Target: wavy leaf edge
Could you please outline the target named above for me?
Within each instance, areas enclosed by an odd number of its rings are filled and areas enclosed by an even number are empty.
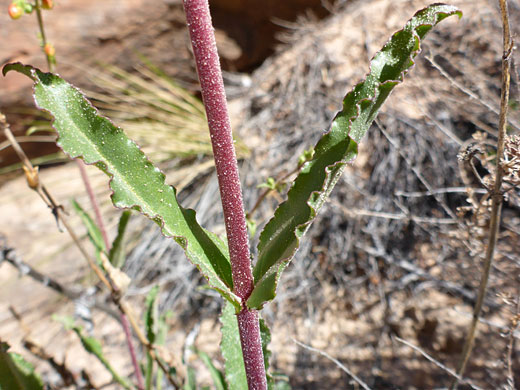
[[[290,262],[299,248],[300,240],[315,219],[320,209],[328,195],[341,175],[346,165],[353,162],[357,156],[357,149],[354,154],[325,167],[325,178],[322,189],[312,192],[306,203],[310,209],[310,219],[303,223],[296,226],[294,230],[295,245],[288,255],[279,259],[268,268],[255,283],[254,289],[246,303],[249,309],[260,309],[275,297],[278,283],[283,270]],[[417,46],[408,57],[409,66],[401,72],[397,79],[391,79],[379,82],[374,87],[372,97],[359,99],[355,104],[356,114],[348,119],[348,128],[347,137],[348,141],[354,143],[356,150],[360,140],[355,141],[350,135],[352,128],[353,121],[360,117],[362,103],[367,102],[373,103],[378,96],[376,91],[385,85],[394,84],[392,88],[402,83],[406,75],[415,65],[414,59],[421,51],[421,37],[417,31],[421,27],[430,27],[424,32],[423,36],[442,20],[450,16],[455,15],[462,17],[462,11],[455,7],[442,3],[434,3],[416,12],[407,22],[403,28],[393,33],[391,37],[372,58],[369,63],[369,70],[361,81],[354,86],[343,98],[343,102],[360,87],[366,83],[368,77],[372,75],[372,69],[375,61],[379,59],[380,54],[390,47],[395,37],[410,28]],[[266,300],[259,299],[256,295],[257,287],[272,277],[275,278],[270,294],[270,298]],[[430,23],[421,23],[414,25],[414,21],[423,13],[430,11],[434,7],[445,7],[450,9],[434,11],[434,21]],[[289,197],[296,182],[296,178],[287,194],[287,199],[278,206],[273,216],[264,227],[259,239],[258,250],[260,256],[260,245],[265,228],[278,216],[281,207],[289,201]],[[321,136],[316,145],[317,147],[322,139],[332,133],[332,128],[345,110],[344,108],[335,114],[328,131]],[[315,155],[311,160],[303,164],[299,171],[297,178],[301,172],[320,156]]]
[[[57,76],[78,93],[90,108],[94,110],[95,114],[107,121],[118,130],[124,132],[121,128],[117,126],[108,118],[100,114],[98,109],[92,105],[90,101],[80,89],[64,80],[60,75],[47,72],[43,72],[39,69],[30,65],[26,65],[20,62],[6,64],[2,69],[2,73],[4,77],[9,71],[15,71],[24,74],[33,80],[33,96],[36,107],[41,110],[50,114],[52,118],[51,123],[58,136],[56,143],[70,159],[81,158],[88,165],[93,165],[102,170],[109,178],[109,187],[111,192],[110,196],[113,204],[116,208],[123,210],[135,210],[145,216],[159,225],[162,234],[166,237],[174,239],[181,247],[189,261],[197,268],[207,281],[209,286],[217,291],[238,310],[242,306],[240,298],[233,293],[231,287],[215,273],[221,282],[228,287],[227,291],[214,285],[210,281],[210,277],[203,272],[201,268],[191,257],[188,253],[188,242],[187,238],[181,235],[174,235],[166,233],[164,218],[160,215],[156,215],[152,216],[142,211],[142,207],[136,204],[129,206],[123,206],[117,205],[114,196],[115,191],[112,185],[114,178],[114,173],[100,166],[106,167],[105,161],[100,160],[88,162],[84,160],[84,156],[80,151],[75,155],[64,150],[60,143],[61,135],[54,125],[56,119],[52,113],[39,105],[35,96],[37,83],[42,82],[40,75]],[[162,182],[166,185],[166,178],[164,173],[152,163],[136,142],[128,138],[128,140],[136,146],[139,151],[144,157],[147,163],[155,167],[159,174]],[[219,249],[227,248],[227,244],[216,235],[199,225],[204,231],[214,242]],[[196,223],[196,211],[192,209],[183,207],[177,202],[181,210],[185,213],[191,214]],[[223,251],[224,257],[229,260],[229,256],[227,251]],[[176,189],[172,186],[168,186],[173,189],[173,195],[176,199]]]

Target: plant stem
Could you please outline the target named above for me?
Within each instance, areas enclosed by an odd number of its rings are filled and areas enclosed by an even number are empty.
[[[55,71],[54,67],[54,63],[50,57],[45,51],[44,48],[47,43],[44,26],[42,14],[41,9],[41,0],[35,0],[35,9],[39,28],[42,42],[42,50],[43,50],[46,57],[47,63],[48,68],[50,72],[54,72]]]
[[[76,159],[77,164],[88,195],[95,213],[96,221],[102,235],[105,245],[107,251],[110,250],[110,242],[103,222],[98,203],[86,172],[85,165],[82,160]],[[123,327],[132,363],[136,377],[138,389],[143,390],[144,386],[143,378],[140,367],[137,361],[135,350],[128,324],[128,320],[123,312],[120,316],[121,323]],[[47,42],[45,32],[41,8],[41,0],[35,0],[35,8],[42,42],[42,49],[46,46]],[[55,72],[55,64],[52,58],[43,50],[46,57],[48,68],[50,72]]]
[[[266,389],[267,385],[262,351],[258,317],[257,313],[246,308],[245,302],[252,292],[253,282],[248,236],[237,163],[227,106],[226,98],[209,7],[208,0],[183,0],[184,7],[201,87],[201,91],[208,121],[221,198],[229,247],[234,293],[243,300],[243,309],[238,315],[239,329],[249,389]]]
[[[247,212],[246,217],[247,218],[252,218],[254,214],[258,208],[267,196],[275,190],[268,188],[270,189],[267,189],[259,196],[251,210]],[[276,179],[275,186],[280,184],[284,182],[287,178],[296,173],[300,170],[301,166],[298,166],[298,167],[285,174],[283,174],[280,178]]]
[[[234,286],[234,291],[241,299],[247,299],[253,288],[253,279],[250,261],[249,246],[238,169],[227,108],[227,104],[210,14],[208,0],[184,0],[184,5],[200,82],[203,101],[205,106],[209,127],[224,214],[230,254]]]
[[[96,221],[102,235],[107,252],[110,250],[110,242],[102,219],[101,212],[89,179],[87,175],[84,162],[78,159],[76,161],[88,195],[95,213]],[[123,328],[126,339],[129,352],[136,377],[138,390],[144,390],[144,385],[143,378],[139,364],[136,357],[135,348],[133,344],[132,337],[126,315],[122,312],[120,315],[120,321]],[[45,48],[47,42],[41,9],[41,0],[35,0],[35,8],[42,42],[42,48]],[[55,72],[55,64],[52,58],[43,50],[46,57],[49,72]]]
[[[4,133],[6,137],[11,143],[21,161],[22,161],[29,185],[37,192],[51,210],[57,221],[61,221],[68,233],[91,267],[106,287],[111,291],[113,296],[120,296],[119,292],[113,282],[109,278],[107,279],[101,270],[88,254],[66,219],[63,217],[62,208],[56,202],[47,190],[41,183],[39,179],[38,172],[32,165],[30,161],[12,134],[7,123],[4,115],[0,113],[0,124],[4,129]],[[136,356],[128,325],[127,312],[121,310],[119,314],[120,319],[126,338],[139,389],[140,390],[144,389],[143,377]],[[88,177],[86,182],[88,183]]]
[[[137,360],[135,349],[133,344],[132,339],[129,322],[127,317],[125,313],[121,311],[120,318],[121,322],[127,343],[127,346],[130,354],[131,360],[138,385],[138,390],[144,390],[144,385],[143,378],[139,364]]]
[[[237,315],[238,325],[246,374],[249,390],[267,390],[267,385],[264,360],[260,334],[258,312],[255,310],[250,310],[244,307],[241,312]]]
[[[501,159],[504,153],[504,149],[506,134],[507,118],[509,97],[510,79],[510,62],[512,57],[513,43],[510,31],[507,4],[507,0],[499,0],[503,26],[503,46],[502,69],[502,81],[500,111],[497,147],[495,181],[491,195],[492,199],[492,205],[490,225],[488,242],[478,294],[477,300],[474,309],[469,332],[466,339],[457,372],[460,378],[463,375],[474,344],[476,331],[486,292],[491,267],[494,256],[494,252],[498,237],[502,206],[503,196],[501,189],[504,172],[501,163]],[[455,390],[458,386],[458,379],[454,379],[450,389]]]
[[[102,217],[100,210],[100,208],[86,171],[85,164],[82,159],[75,159],[77,164],[88,196],[94,211],[97,226],[99,228],[103,238],[107,252],[110,251],[111,246]]]

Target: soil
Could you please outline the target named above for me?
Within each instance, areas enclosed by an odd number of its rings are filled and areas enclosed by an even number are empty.
[[[273,369],[289,376],[292,389],[360,389],[359,385],[331,359],[297,345],[294,339],[330,355],[374,389],[445,389],[453,378],[446,370],[455,368],[470,319],[480,272],[486,226],[471,226],[472,217],[460,218],[449,216],[469,203],[456,159],[462,145],[477,130],[493,134],[497,116],[488,106],[497,107],[500,81],[501,34],[496,2],[484,0],[453,0],[464,11],[464,19],[444,21],[426,40],[421,57],[403,85],[398,87],[360,147],[360,156],[347,170],[282,279],[277,298],[262,313],[272,331]],[[297,23],[272,23],[273,18],[291,20],[312,8],[320,18],[326,15],[318,1],[257,2],[211,1],[224,66],[231,72],[246,72],[251,87],[239,88],[231,104],[237,134],[253,152],[242,164],[246,208],[251,208],[258,196],[257,184],[294,168],[294,158],[315,142],[338,108],[342,95],[365,75],[369,58],[414,12],[429,3],[423,0],[340,2],[334,14],[321,21],[316,17],[299,18]],[[60,64],[60,73],[82,86],[90,86],[76,66],[102,60],[130,70],[135,62],[134,48],[194,90],[194,77],[179,1],[164,1],[151,8],[149,2],[134,0],[123,2],[60,2],[49,16],[49,34],[66,63]],[[210,354],[220,368],[218,323],[219,299],[200,287],[204,284],[176,246],[158,234],[157,226],[135,216],[130,231],[137,238],[124,270],[134,279],[128,297],[137,309],[154,282],[161,284],[161,310],[173,309],[167,344],[172,361],[184,376],[182,357],[196,368],[200,384],[211,384],[210,375],[195,355],[185,354],[188,333],[195,337],[194,346]],[[84,368],[98,388],[111,381],[105,369],[83,351],[75,337],[50,318],[53,314],[72,315],[78,306],[5,264],[0,265],[0,337],[33,362],[48,381],[64,389],[51,367],[22,349],[22,339],[31,338],[59,361],[64,361],[76,375]],[[513,375],[508,375],[506,350],[519,296],[520,212],[516,190],[505,205],[500,241],[475,350],[465,376],[479,389],[506,389],[508,379],[520,383],[520,354],[517,329],[511,361]],[[19,175],[0,186],[1,233],[24,261],[68,286],[82,290],[96,283],[77,251],[58,229],[51,214]],[[198,210],[201,224],[222,233],[214,175],[205,173],[179,193],[183,203]],[[118,371],[132,373],[119,324],[107,314],[92,308],[94,331]],[[71,197],[88,204],[74,163],[42,170],[42,181],[69,211]],[[42,66],[27,16],[0,46],[7,59],[29,62]],[[26,81],[9,77],[2,80],[0,94],[1,110],[27,102]],[[106,211],[108,202],[104,176],[91,167],[87,169]],[[270,216],[281,197],[270,196],[255,216],[260,225]],[[513,30],[520,33],[520,3],[509,1]],[[519,132],[520,111],[511,109],[512,131]],[[105,213],[111,236],[115,235],[116,213]],[[427,191],[459,188],[460,192],[425,195]],[[436,361],[431,361],[398,339],[408,341]],[[71,215],[72,224],[87,242],[79,220]],[[518,100],[518,76],[513,76],[513,99]],[[12,114],[13,128],[23,130],[24,125]],[[22,319],[17,322],[8,308],[13,307]],[[171,175],[168,182],[174,185],[182,179]],[[274,33],[282,44],[275,50]],[[480,99],[468,97],[468,89]]]
[[[116,65],[130,71],[139,60],[139,55],[145,56],[169,75],[188,84],[192,89],[197,90],[197,82],[191,54],[181,1],[172,0],[156,1],[151,6],[149,1],[139,0],[118,1],[94,0],[83,0],[67,1],[59,1],[53,12],[44,12],[47,39],[55,46],[58,60],[58,73],[64,78],[81,88],[92,87],[92,83],[85,74],[85,68],[91,68],[100,63]],[[284,28],[279,24],[293,22],[297,16],[306,13],[316,18],[328,14],[320,0],[251,1],[213,0],[211,4],[218,46],[223,69],[236,72],[251,71],[273,52],[277,42],[275,34]],[[0,60],[2,64],[18,61],[46,69],[45,60],[38,45],[38,26],[30,15],[12,22],[5,12],[0,14],[0,25],[5,26],[0,33]],[[27,77],[13,73],[0,79],[0,108],[7,116],[15,135],[23,135],[27,116],[16,114],[24,107],[32,107],[31,97],[27,92],[31,85]],[[26,143],[25,149],[31,158],[58,151],[52,144]],[[9,166],[18,160],[14,154],[7,150],[0,154],[0,167]],[[0,142],[6,140],[1,133]]]

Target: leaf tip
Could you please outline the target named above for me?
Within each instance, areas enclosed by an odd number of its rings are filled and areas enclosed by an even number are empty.
[[[5,65],[2,69],[2,73],[4,77],[5,77],[8,72],[11,71],[15,71],[19,73],[25,74],[26,76],[30,78],[34,81],[36,81],[36,76],[35,78],[34,71],[36,69],[29,65],[25,65],[19,62],[15,62],[17,63],[9,63]]]

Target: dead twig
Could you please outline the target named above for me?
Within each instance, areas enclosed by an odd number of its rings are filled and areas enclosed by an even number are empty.
[[[465,193],[469,189],[466,187],[445,187],[447,188],[433,189],[430,191],[420,191],[412,192],[396,191],[395,194],[396,196],[411,197],[419,197],[432,196],[436,194],[460,193]],[[487,191],[481,188],[470,188],[474,193],[485,194]]]
[[[56,141],[56,136],[53,135],[49,136],[37,136],[31,135],[33,136],[21,136],[15,137],[16,141],[20,143],[28,143],[32,142],[45,143],[55,143]],[[5,141],[0,143],[0,151],[1,151],[11,146],[13,144],[8,140]]]
[[[459,381],[463,383],[467,384],[476,390],[483,390],[483,388],[479,387],[471,382],[471,381],[466,379],[462,377],[428,354],[420,348],[414,345],[407,341],[396,336],[393,336],[397,341],[409,347],[418,352],[424,357],[431,362],[446,372],[455,377]]]
[[[490,111],[498,115],[501,115],[501,108],[499,109],[495,107],[490,103],[484,100],[467,88],[458,82],[452,77],[449,74],[442,66],[435,61],[431,55],[426,55],[425,58],[429,61],[431,65],[439,71],[442,76],[446,78],[449,82],[462,92],[479,103]],[[518,130],[520,130],[520,124],[515,122],[514,120],[509,123]]]
[[[334,199],[330,202],[336,206],[347,216],[352,218],[363,217],[361,216],[380,218],[394,220],[404,220],[413,221],[418,223],[446,225],[456,224],[460,223],[456,219],[448,218],[436,218],[422,217],[411,215],[408,213],[391,213],[375,211],[372,210],[358,209],[353,210],[346,207]]]
[[[517,289],[515,309],[512,316],[511,323],[510,327],[508,331],[508,340],[506,352],[506,359],[505,359],[507,370],[506,385],[508,390],[515,390],[515,383],[513,367],[513,357],[515,341],[515,334],[520,328],[520,284],[519,282]]]
[[[302,343],[296,339],[292,338],[293,342],[302,347],[308,350],[319,354],[330,360],[335,364],[343,371],[348,375],[358,384],[365,390],[371,390],[371,388],[363,381],[358,377],[354,374],[345,366],[338,360],[334,358],[325,352]]]
[[[14,137],[11,131],[4,115],[0,112],[0,126],[4,129],[4,133],[22,162],[27,181],[30,188],[37,192],[41,198],[51,210],[57,222],[61,222],[88,263],[90,267],[110,292],[111,299],[116,305],[120,311],[120,318],[123,329],[127,338],[130,334],[129,324],[131,324],[134,331],[143,345],[150,353],[152,359],[156,360],[159,366],[164,372],[169,381],[176,389],[181,386],[175,378],[171,375],[170,371],[161,360],[155,351],[155,347],[149,343],[140,328],[131,310],[127,303],[122,300],[122,293],[118,285],[109,275],[105,275],[101,269],[88,253],[68,222],[63,210],[63,207],[56,202],[50,193],[41,182],[38,173],[38,169],[34,167]],[[101,258],[109,263],[104,253],[101,253]]]
[[[0,264],[5,261],[17,269],[21,275],[25,275],[69,299],[75,301],[85,295],[85,291],[75,290],[63,285],[55,279],[36,270],[29,264],[23,261],[13,248],[8,246],[5,238],[0,234]],[[108,314],[119,321],[119,318],[117,313],[103,302],[97,299],[92,306]]]
[[[497,242],[503,201],[502,184],[504,173],[501,160],[504,153],[509,98],[510,80],[510,63],[512,59],[512,54],[514,46],[510,30],[507,0],[499,0],[501,12],[503,28],[502,84],[501,93],[496,162],[496,170],[494,184],[493,188],[491,192],[492,204],[488,242],[477,299],[474,309],[472,320],[457,370],[457,373],[459,377],[463,375],[473,348],[478,321],[482,308],[487,287],[490,271],[494,256],[495,247]],[[456,390],[458,386],[458,377],[452,383],[451,389]]]
[[[60,363],[40,345],[30,338],[31,329],[24,321],[22,317],[13,306],[9,306],[9,310],[15,319],[19,322],[20,326],[24,333],[23,342],[23,346],[33,355],[42,360],[47,361],[52,368],[58,373],[62,380],[64,386],[78,385],[76,377],[66,365],[65,362]]]

